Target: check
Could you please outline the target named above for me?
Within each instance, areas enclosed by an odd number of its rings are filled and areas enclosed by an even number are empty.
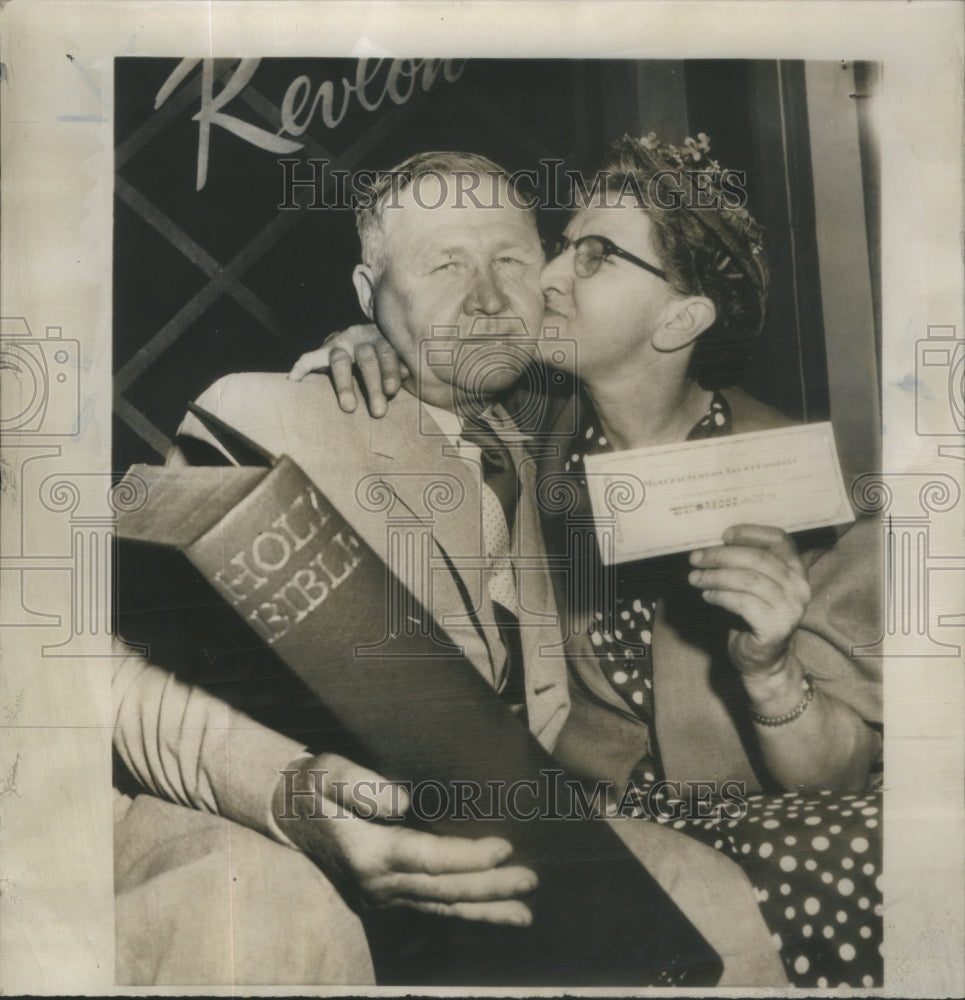
[[[720,544],[723,531],[732,524],[749,523],[777,526],[789,532],[852,522],[854,518],[840,471],[831,423],[826,422],[592,456],[586,458],[587,481],[602,558],[607,563],[630,561]]]

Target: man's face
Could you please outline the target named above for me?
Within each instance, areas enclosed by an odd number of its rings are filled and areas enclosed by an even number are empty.
[[[490,398],[511,386],[521,374],[520,357],[532,352],[530,341],[539,335],[544,304],[539,277],[544,258],[532,214],[510,204],[503,184],[500,199],[480,198],[481,205],[474,205],[459,189],[454,177],[425,175],[404,190],[384,214],[383,266],[379,274],[360,267],[357,271],[368,272],[371,291],[370,314],[417,379],[415,390],[426,401],[452,407],[453,387],[476,399]],[[483,178],[482,190],[488,190],[489,178]]]

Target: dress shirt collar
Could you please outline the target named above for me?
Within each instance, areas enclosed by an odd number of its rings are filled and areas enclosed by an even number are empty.
[[[529,441],[531,436],[520,431],[501,402],[494,402],[486,407],[478,416],[487,423],[504,443]],[[461,416],[454,411],[421,400],[421,405],[452,444],[460,444],[463,424]]]

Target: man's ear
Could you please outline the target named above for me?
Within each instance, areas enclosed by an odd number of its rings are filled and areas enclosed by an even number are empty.
[[[713,324],[716,318],[716,307],[709,298],[702,296],[690,296],[683,299],[675,300],[670,303],[652,339],[653,348],[659,351],[668,353],[683,349],[693,344],[701,334]]]
[[[374,321],[374,295],[375,275],[372,268],[364,264],[359,264],[354,269],[352,279],[356,292],[359,305],[366,316],[370,321]]]

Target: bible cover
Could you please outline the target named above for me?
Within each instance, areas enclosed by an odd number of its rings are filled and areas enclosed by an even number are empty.
[[[428,826],[435,832],[471,837],[502,835],[515,847],[510,861],[533,868],[540,883],[528,902],[534,918],[530,928],[496,926],[402,910],[364,915],[379,984],[566,986],[714,985],[722,970],[721,960],[607,824],[595,819],[524,819],[524,814],[569,816],[571,802],[559,767],[466,659],[419,630],[387,633],[390,570],[288,456],[274,460],[239,435],[244,460],[268,458],[269,466],[134,466],[128,474],[148,497],[143,506],[118,516],[120,538],[179,548],[284,663],[307,685],[366,752],[366,762],[391,780],[440,783],[447,796],[455,783],[472,782],[487,792],[478,807],[484,818],[442,816]],[[236,434],[213,416],[192,409],[222,436]],[[507,791],[525,781],[533,782],[509,809]]]

